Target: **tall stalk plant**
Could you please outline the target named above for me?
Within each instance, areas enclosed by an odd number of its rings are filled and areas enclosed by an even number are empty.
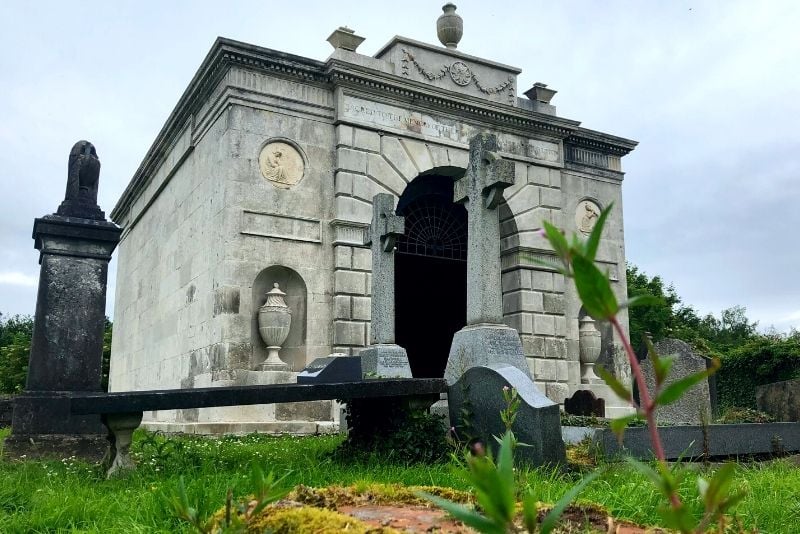
[[[671,470],[667,464],[662,441],[656,422],[655,413],[657,408],[675,402],[690,388],[708,377],[721,366],[717,358],[709,369],[685,377],[667,384],[667,378],[674,361],[672,357],[659,357],[649,339],[645,339],[654,370],[655,386],[653,392],[648,388],[640,365],[630,342],[617,316],[624,308],[652,304],[653,298],[646,295],[634,297],[620,304],[613,291],[608,275],[597,267],[595,260],[604,226],[613,206],[608,206],[601,214],[588,238],[584,241],[574,234],[570,240],[556,227],[545,221],[540,234],[546,238],[560,260],[560,264],[545,264],[574,282],[579,296],[587,313],[596,320],[610,322],[623,346],[639,391],[640,402],[635,401],[631,389],[599,365],[596,371],[615,393],[635,407],[635,413],[612,421],[611,427],[621,441],[625,429],[634,419],[646,419],[656,463],[656,470],[646,464],[629,459],[634,466],[654,482],[667,499],[668,505],[659,510],[668,526],[685,533],[705,531],[713,521],[724,521],[724,514],[745,495],[730,492],[735,464],[728,464],[721,468],[712,479],[698,478],[698,489],[706,511],[701,520],[696,520],[681,500],[678,491],[680,478],[677,469]]]

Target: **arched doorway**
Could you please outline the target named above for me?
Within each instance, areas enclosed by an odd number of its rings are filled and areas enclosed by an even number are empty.
[[[407,350],[413,377],[443,377],[453,334],[464,326],[466,321],[466,266],[467,244],[467,212],[463,205],[453,203],[453,178],[449,176],[428,175],[418,177],[409,184],[398,201],[397,214],[405,217],[405,234],[398,239],[395,261],[396,342]]]

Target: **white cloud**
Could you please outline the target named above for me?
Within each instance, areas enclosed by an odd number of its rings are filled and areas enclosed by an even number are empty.
[[[19,272],[0,272],[0,284],[29,287],[36,287],[38,281],[38,277],[29,275]]]

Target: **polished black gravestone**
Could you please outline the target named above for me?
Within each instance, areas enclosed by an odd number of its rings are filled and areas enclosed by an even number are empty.
[[[10,456],[79,456],[90,459],[102,457],[107,447],[104,428],[98,415],[74,415],[70,413],[68,395],[73,392],[102,392],[101,372],[108,263],[122,231],[117,225],[106,221],[96,202],[100,163],[93,145],[86,141],[78,141],[69,155],[67,192],[57,214],[48,215],[34,220],[33,236],[41,267],[27,380],[24,392],[15,399],[12,420],[12,435],[5,441],[4,452]]]
[[[588,390],[579,390],[574,393],[572,397],[565,399],[564,404],[564,409],[566,413],[571,415],[605,417],[605,400],[601,398],[597,398],[593,392]]]
[[[298,374],[297,379],[297,384],[326,383],[353,382],[362,380],[361,356],[343,356],[330,356],[318,358],[313,361]]]

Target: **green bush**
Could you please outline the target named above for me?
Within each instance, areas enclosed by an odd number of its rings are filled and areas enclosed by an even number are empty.
[[[0,313],[0,393],[20,393],[24,387],[27,376],[28,361],[33,325],[33,319],[28,316],[16,316],[5,318]]]
[[[344,459],[362,459],[373,456],[386,460],[409,464],[421,462],[428,463],[439,462],[447,459],[451,449],[447,441],[443,418],[429,413],[424,409],[406,405],[402,400],[392,399],[350,400],[346,405],[348,436],[334,455]]]
[[[720,408],[736,407],[756,408],[755,391],[757,386],[800,377],[800,336],[791,336],[785,339],[764,336],[753,339],[736,348],[730,350],[722,356],[722,366],[717,375],[717,391]]]

